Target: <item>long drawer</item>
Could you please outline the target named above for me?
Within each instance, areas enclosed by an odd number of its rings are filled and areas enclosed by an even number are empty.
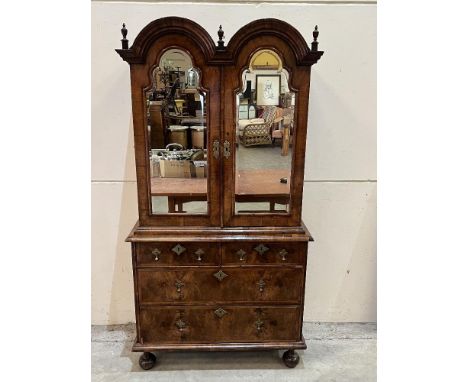
[[[137,271],[139,300],[140,304],[184,303],[231,302],[275,302],[296,304],[301,302],[303,286],[303,268],[298,266],[264,267],[228,267],[222,268],[214,267],[196,268],[154,269],[141,268]]]
[[[296,341],[300,339],[301,333],[299,325],[301,321],[301,311],[299,306],[287,307],[270,307],[264,306],[252,307],[225,306],[199,307],[146,307],[140,309],[140,341],[144,344],[159,343],[210,342],[248,342],[271,341]]]

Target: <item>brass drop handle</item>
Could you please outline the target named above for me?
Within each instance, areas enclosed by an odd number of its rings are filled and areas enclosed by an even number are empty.
[[[175,284],[174,284],[176,288],[176,292],[180,294],[181,292],[181,288],[186,285],[182,282],[178,280],[176,280]]]
[[[239,261],[245,261],[246,257],[246,253],[247,254],[243,249],[239,249],[236,253],[237,256],[239,256]]]
[[[263,322],[260,318],[258,319],[257,319],[255,323],[257,332],[259,332],[263,329],[264,325],[264,320]]]
[[[260,279],[260,280],[257,284],[259,288],[259,291],[262,293],[264,291],[266,284],[264,280],[262,279]]]
[[[206,253],[200,248],[194,253],[197,255],[197,259],[196,260],[198,261],[202,261],[202,257],[200,257]]]
[[[180,317],[175,323],[176,327],[181,331],[187,327],[186,321],[185,323]]]
[[[279,253],[280,257],[281,255],[281,260],[284,261],[286,261],[286,257],[288,254],[288,252],[284,249],[282,249]]]
[[[159,261],[159,256],[161,255],[161,251],[157,248],[155,248],[152,252],[152,253],[155,257],[154,259],[155,261]]]

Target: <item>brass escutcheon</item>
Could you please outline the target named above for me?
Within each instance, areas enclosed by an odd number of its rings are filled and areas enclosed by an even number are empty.
[[[219,280],[221,282],[224,278],[228,276],[226,273],[221,270],[219,270],[219,271],[213,274],[213,276]]]
[[[219,154],[220,144],[218,140],[214,140],[213,145],[212,152],[213,150],[213,156],[216,158],[214,159],[219,159]]]
[[[216,309],[214,312],[214,313],[217,317],[221,318],[228,313],[228,312],[224,310],[224,309],[220,307],[221,308]]]
[[[172,248],[172,251],[178,255],[179,256],[184,252],[186,251],[186,248],[181,245],[182,244],[178,244]]]
[[[224,150],[223,154],[226,159],[228,159],[229,158],[231,154],[230,147],[230,142],[226,140],[225,142],[224,140]]]

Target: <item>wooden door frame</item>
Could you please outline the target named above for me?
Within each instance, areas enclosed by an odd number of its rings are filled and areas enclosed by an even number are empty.
[[[237,32],[230,41],[227,47],[228,55],[233,58],[232,62],[224,68],[224,88],[222,92],[224,110],[223,141],[229,141],[233,148],[230,158],[223,161],[223,225],[252,227],[259,226],[300,226],[304,176],[304,171],[310,76],[310,66],[319,59],[321,55],[313,56],[304,39],[296,29],[284,22],[272,19],[258,20],[246,25]],[[241,80],[243,71],[249,67],[250,61],[255,54],[262,49],[273,50],[281,57],[284,69],[289,72],[289,88],[296,93],[295,122],[295,133],[293,141],[292,160],[290,184],[290,203],[288,213],[251,213],[235,214],[235,170],[236,152],[235,148],[236,134],[236,95],[242,88]]]
[[[214,43],[209,35],[202,27],[190,20],[174,17],[170,17],[153,21],[140,32],[131,48],[127,50],[116,50],[130,65],[133,121],[138,197],[139,223],[143,226],[219,226],[221,222],[220,203],[220,190],[221,168],[220,159],[215,158],[211,149],[213,140],[220,140],[221,130],[221,114],[219,110],[219,94],[220,74],[219,66],[208,64],[209,59],[214,55],[215,49]],[[172,213],[155,215],[151,213],[150,166],[148,154],[149,150],[149,142],[146,121],[146,114],[144,94],[151,82],[151,73],[158,64],[161,56],[166,50],[176,48],[183,50],[191,56],[194,67],[200,70],[200,83],[207,92],[207,140],[208,172],[207,183],[208,209],[207,214]]]

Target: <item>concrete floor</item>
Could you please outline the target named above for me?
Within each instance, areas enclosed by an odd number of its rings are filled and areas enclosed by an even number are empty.
[[[237,148],[236,161],[236,168],[240,170],[259,169],[290,169],[292,162],[292,149],[290,149],[287,156],[281,156],[281,147],[279,144],[275,145],[252,146],[246,147],[241,144],[239,144]]]
[[[247,382],[272,381],[276,382],[291,381],[311,381],[359,382],[376,381],[376,324],[371,323],[364,324],[304,323],[303,333],[309,349],[299,352],[301,359],[295,370],[286,368],[280,358],[281,352],[275,351],[253,352],[198,352],[156,353],[157,362],[154,368],[148,371],[141,370],[138,364],[139,353],[130,352],[134,337],[134,325],[100,326],[92,326],[92,381],[97,382],[149,381],[170,382],[194,381]]]

